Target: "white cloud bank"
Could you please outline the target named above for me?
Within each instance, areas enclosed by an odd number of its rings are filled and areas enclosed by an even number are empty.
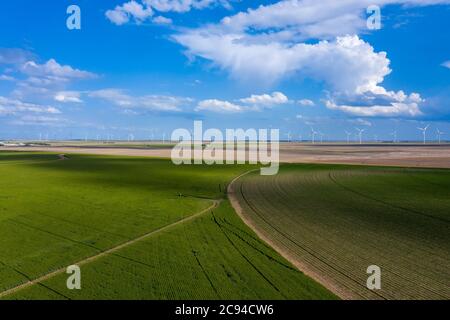
[[[15,79],[14,77],[2,74],[1,76],[0,74],[0,81],[14,81]]]
[[[127,23],[133,18],[137,23],[141,23],[149,17],[153,15],[153,10],[149,7],[144,8],[143,4],[137,3],[137,2],[133,0],[117,6],[112,10],[108,10],[105,14],[108,19],[113,23],[117,25],[121,25]]]
[[[93,79],[98,76],[94,73],[74,68],[69,65],[63,65],[59,63],[54,59],[49,59],[48,61],[41,63],[31,60],[24,61],[20,64],[16,64],[12,71],[16,75],[14,79],[17,86],[10,95],[18,99],[27,100],[30,98],[40,98],[51,99],[60,102],[82,102],[78,99],[80,95],[74,91],[67,91],[66,89],[72,82],[82,80]],[[65,96],[61,94],[66,92]]]
[[[333,95],[346,96],[354,100],[370,101],[370,97],[381,95],[394,99],[390,104],[382,105],[356,106],[338,105],[334,99],[329,99],[326,105],[330,108],[352,114],[358,113],[362,116],[415,116],[420,114],[419,106],[421,99],[419,94],[413,92],[410,96],[417,97],[416,101],[405,102],[395,98],[401,91],[395,93],[387,90],[380,85],[391,72],[390,63],[386,52],[376,52],[373,47],[357,35],[366,29],[365,10],[370,5],[384,6],[394,4],[412,6],[421,6],[441,4],[449,4],[450,0],[348,0],[344,1],[326,0],[322,1],[310,0],[286,0],[269,5],[264,5],[222,19],[220,23],[207,25],[196,29],[184,29],[172,38],[186,48],[186,53],[192,57],[198,57],[211,61],[214,65],[230,74],[232,78],[252,82],[262,82],[266,85],[272,85],[285,78],[298,76],[312,78],[320,82],[324,82]]]
[[[11,123],[23,125],[53,125],[57,123],[60,126],[67,124],[65,120],[59,116],[63,112],[51,104],[57,103],[82,103],[80,92],[66,89],[74,81],[96,78],[96,74],[58,63],[55,59],[50,59],[46,62],[40,63],[33,54],[25,50],[13,48],[0,48],[0,67],[6,65],[8,70],[8,75],[0,75],[0,80],[13,81],[15,86],[8,96],[0,96],[0,115],[11,117],[12,119]]]
[[[21,113],[34,113],[55,114],[59,114],[62,112],[54,107],[25,102],[15,99],[8,98],[0,95],[0,114],[7,115],[13,115]]]
[[[233,102],[215,99],[209,99],[200,101],[194,111],[208,111],[222,113],[236,113],[248,111],[260,111],[265,108],[270,108],[276,105],[280,105],[285,104],[290,102],[287,96],[281,92],[274,92],[271,94],[263,94],[259,95],[253,94],[246,98],[239,99],[238,101],[240,104],[233,103]]]
[[[68,65],[61,65],[53,59],[49,59],[45,64],[39,64],[34,61],[28,61],[21,66],[21,72],[27,75],[35,77],[45,77],[50,80],[57,80],[64,81],[74,79],[81,79],[92,78],[96,76],[92,73],[88,72],[77,69],[75,69]]]
[[[34,56],[32,53],[26,50],[18,48],[0,48],[0,65],[4,64],[9,65],[19,65],[24,63],[27,61],[33,60]]]
[[[76,91],[62,91],[55,94],[54,99],[56,101],[64,103],[80,103],[84,102],[80,99],[81,93]]]
[[[156,16],[158,17],[154,17],[152,20],[153,23],[161,25],[169,25],[173,23],[172,19],[164,17],[165,16]]]
[[[110,10],[107,10],[105,14],[108,19],[113,23],[117,25],[122,25],[132,21],[132,20],[138,24],[142,23],[149,18],[153,16],[155,11],[160,12],[167,12],[184,13],[195,9],[199,10],[210,7],[214,5],[220,5],[226,7],[230,6],[228,0],[142,0],[139,2],[131,0]],[[159,24],[171,24],[172,20],[165,17],[159,16],[152,19],[152,22]]]
[[[337,100],[344,100],[337,104],[333,98],[325,101],[326,107],[333,110],[338,110],[355,116],[368,117],[415,117],[423,114],[419,107],[420,103],[424,101],[419,94],[415,93],[407,95],[402,91],[395,92],[391,91],[387,91],[382,87],[376,87],[372,89],[353,96],[339,96],[333,97]],[[350,101],[350,103],[345,102]]]
[[[252,95],[250,97],[241,99],[240,100],[242,103],[254,105],[269,106],[288,103],[287,102],[289,101],[287,97],[287,96],[280,92],[273,92],[272,94]]]
[[[297,102],[302,106],[307,106],[311,107],[316,105],[315,104],[312,100],[308,99],[302,99]]]
[[[143,0],[144,3],[149,7],[153,8],[158,11],[163,12],[176,12],[181,13],[190,11],[192,9],[203,9],[211,6],[214,4],[227,3],[226,1],[208,0]]]
[[[290,40],[311,39],[330,39],[349,34],[358,34],[367,29],[366,16],[365,12],[368,7],[374,5],[382,7],[389,5],[420,6],[443,4],[450,4],[450,0],[337,0],[284,0],[272,4],[259,6],[255,9],[250,9],[232,16],[222,19],[220,27],[224,29],[229,33],[240,32],[250,29],[254,31],[266,31],[264,36],[270,35],[272,37],[284,38],[288,36]]]
[[[212,61],[221,68],[229,72],[234,78],[256,81],[264,80],[274,83],[288,76],[292,76],[298,73],[325,82],[333,89],[340,92],[359,93],[375,88],[391,71],[385,52],[375,52],[372,46],[362,40],[357,36],[349,36],[339,37],[333,41],[324,40],[314,44],[303,43],[293,44],[276,42],[268,43],[256,43],[241,41],[243,36],[235,34],[219,34],[203,30],[190,30],[183,34],[174,36],[176,40],[188,48],[190,54],[204,58]]]
[[[442,66],[450,69],[450,60],[447,61],[443,63],[442,62]]]
[[[51,116],[44,116],[28,115],[24,115],[17,119],[12,121],[11,124],[15,125],[26,126],[32,126],[53,127],[63,127],[70,123],[67,119],[59,117]]]
[[[200,101],[195,109],[197,111],[208,111],[222,113],[236,113],[244,111],[243,107],[233,103],[226,101],[214,99],[206,99],[208,100],[204,100]]]
[[[401,116],[412,117],[423,114],[422,113],[419,108],[417,103],[400,103],[396,102],[389,105],[374,105],[369,107],[365,106],[357,106],[337,105],[331,101],[327,101],[326,106],[330,109],[339,110],[347,113],[352,115],[366,117],[375,117],[373,116],[381,117],[386,116],[384,117]]]
[[[155,95],[133,96],[128,94],[124,91],[119,89],[104,89],[90,92],[89,95],[92,98],[98,98],[109,102],[126,110],[130,110],[135,108],[152,111],[158,111],[177,112],[182,111],[182,107],[187,104],[191,104],[193,99],[189,98],[163,95]]]

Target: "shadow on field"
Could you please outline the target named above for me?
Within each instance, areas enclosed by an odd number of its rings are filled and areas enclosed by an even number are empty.
[[[132,157],[122,157],[79,155],[69,155],[71,161],[64,161],[49,163],[40,163],[35,165],[41,169],[61,173],[61,177],[66,178],[65,183],[86,182],[132,189],[145,189],[159,193],[172,192],[176,195],[183,195],[204,198],[216,198],[224,196],[226,184],[235,176],[242,172],[256,168],[255,166],[245,165],[182,165],[178,166],[173,164],[169,159],[155,159]],[[217,183],[219,176],[222,181]]]

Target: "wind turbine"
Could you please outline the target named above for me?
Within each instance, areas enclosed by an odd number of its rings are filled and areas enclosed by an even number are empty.
[[[396,143],[397,141],[397,132],[395,129],[390,135],[394,136],[393,137],[393,143]]]
[[[311,127],[312,144],[315,144],[315,135],[319,132],[317,132]]]
[[[128,142],[129,142],[134,140],[133,134],[129,133],[127,138]]]
[[[438,139],[438,143],[441,144],[441,136],[445,133],[443,132],[442,132],[438,129],[436,129]]]
[[[285,135],[287,136],[288,143],[291,142],[291,132],[289,132]]]
[[[194,134],[192,130],[189,130],[191,138],[191,144],[194,145]]]
[[[426,126],[422,128],[418,127],[417,129],[421,131],[422,131],[423,137],[423,144],[426,144],[426,132],[429,126],[428,124],[427,126]]]
[[[359,144],[362,144],[362,135],[365,130],[366,129],[355,128],[358,132],[359,140]]]
[[[325,134],[321,132],[318,132],[318,133],[320,136],[320,143],[323,143],[323,138]]]
[[[348,145],[350,141],[350,137],[352,133],[347,131],[345,131],[345,132],[347,136],[347,143]]]

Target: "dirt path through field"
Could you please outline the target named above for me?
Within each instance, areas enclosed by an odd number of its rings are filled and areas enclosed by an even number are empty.
[[[204,214],[209,212],[214,209],[218,207],[222,200],[213,200],[212,205],[205,209],[187,217],[165,226],[159,228],[143,235],[137,238],[133,239],[111,248],[107,250],[74,263],[72,265],[80,266],[88,263],[98,259],[109,254],[112,254],[117,251],[123,248],[145,239],[149,237],[167,230],[172,228],[183,223],[193,220]],[[4,291],[0,293],[0,298],[4,297],[15,292],[30,286],[41,282],[53,277],[59,274],[66,272],[66,267],[64,267],[39,277],[33,280],[28,281],[22,284]]]

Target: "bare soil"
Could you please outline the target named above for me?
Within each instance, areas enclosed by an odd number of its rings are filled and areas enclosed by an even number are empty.
[[[325,163],[348,164],[423,167],[450,168],[450,145],[410,145],[360,145],[328,144],[282,143],[280,149],[280,162],[291,163]],[[155,157],[162,158],[170,158],[171,154],[171,148],[154,148],[148,149],[144,148],[124,147],[66,146],[34,146],[32,147],[0,147],[0,150],[17,151],[36,151],[55,152],[63,154],[77,153],[82,154]]]

